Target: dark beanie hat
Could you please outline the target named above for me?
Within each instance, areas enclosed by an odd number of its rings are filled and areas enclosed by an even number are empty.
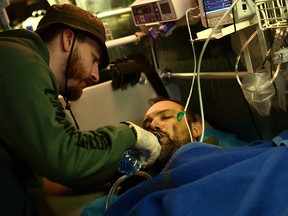
[[[58,23],[64,24],[74,29],[82,31],[88,33],[92,38],[96,40],[100,46],[102,50],[103,55],[99,67],[101,69],[106,68],[109,64],[109,59],[108,52],[107,48],[105,44],[106,38],[105,29],[103,23],[95,16],[88,11],[84,10],[79,7],[72,4],[54,4],[49,8],[43,17],[40,21],[35,32],[40,33],[44,31],[48,27],[53,24]]]

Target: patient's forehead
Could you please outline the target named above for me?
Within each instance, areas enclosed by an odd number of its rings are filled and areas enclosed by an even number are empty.
[[[164,110],[173,110],[173,111],[175,110],[176,112],[184,110],[183,109],[183,107],[177,103],[176,103],[172,101],[161,101],[159,102],[158,102],[152,105],[148,111],[146,112],[146,116],[149,115],[155,114]]]

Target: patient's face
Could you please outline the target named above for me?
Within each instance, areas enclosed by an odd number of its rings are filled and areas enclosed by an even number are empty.
[[[153,105],[147,112],[144,118],[143,124],[143,128],[151,132],[156,131],[160,132],[162,136],[160,142],[162,148],[161,153],[159,159],[166,157],[168,159],[175,153],[177,149],[191,141],[190,140],[189,132],[183,117],[179,122],[177,119],[177,114],[183,110],[182,106],[174,102],[170,101],[160,101]]]

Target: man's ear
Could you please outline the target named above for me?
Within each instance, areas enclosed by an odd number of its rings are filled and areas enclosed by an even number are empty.
[[[199,122],[193,122],[191,126],[192,130],[192,134],[194,138],[197,138],[201,136],[202,132],[202,124]]]
[[[63,49],[65,52],[69,52],[71,48],[73,41],[73,39],[75,35],[73,31],[69,29],[65,29],[62,33],[62,39]]]

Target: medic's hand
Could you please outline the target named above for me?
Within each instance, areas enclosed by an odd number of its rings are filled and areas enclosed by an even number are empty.
[[[152,133],[148,131],[147,131],[140,127],[130,122],[125,122],[130,124],[128,125],[133,129],[136,134],[136,141],[135,148],[141,151],[147,152],[148,153],[148,157],[147,158],[143,164],[143,167],[145,167],[154,163],[160,154],[161,148],[161,147],[156,136]]]

